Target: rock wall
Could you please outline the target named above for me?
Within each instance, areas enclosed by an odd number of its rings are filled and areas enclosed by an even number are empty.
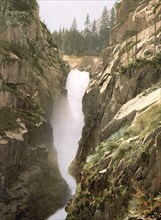
[[[160,1],[158,0],[141,0],[143,1],[138,0],[134,1],[135,0],[122,0],[117,6],[116,22],[116,26],[112,29],[111,34],[110,40],[110,44],[115,44],[121,42],[128,37],[133,36],[134,36],[136,32],[140,32],[144,30],[152,25],[154,26],[155,20],[159,21],[161,20]],[[154,12],[156,9],[156,13]]]
[[[82,137],[79,143],[79,147],[75,161],[74,166],[78,166],[80,170],[77,174],[78,185],[76,195],[69,202],[66,208],[68,215],[67,219],[127,219],[159,219],[161,211],[160,182],[160,170],[159,166],[161,159],[159,152],[160,141],[160,109],[159,105],[160,99],[161,55],[161,46],[160,31],[161,23],[159,19],[161,6],[159,1],[152,0],[150,1],[130,1],[123,0],[118,7],[117,18],[117,22],[123,14],[127,15],[124,21],[124,25],[116,24],[111,34],[111,45],[106,49],[103,61],[103,71],[93,75],[83,100],[83,109],[85,116],[85,125],[82,132]],[[138,12],[138,22],[142,24],[141,14],[140,10],[147,11],[147,8],[157,14],[156,25],[154,25],[154,17],[148,17],[148,23],[142,25],[133,36],[127,34],[125,39],[126,30],[130,31],[135,29],[134,15]],[[133,8],[129,13],[129,8]]]
[[[61,59],[57,46],[53,43],[51,34],[43,23],[39,19],[37,2],[33,0],[21,3],[18,1],[2,1],[0,14],[2,15],[0,34],[0,218],[4,220],[15,219],[44,219],[50,215],[64,204],[69,194],[67,184],[63,179],[58,168],[56,152],[53,145],[52,129],[50,122],[53,104],[61,95],[66,94],[64,87],[67,73],[69,72],[69,68],[65,62]]]

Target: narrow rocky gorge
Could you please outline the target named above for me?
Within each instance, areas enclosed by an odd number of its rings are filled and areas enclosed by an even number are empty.
[[[14,1],[2,0],[0,15],[1,15],[0,26],[0,219],[5,220],[21,219],[26,220],[42,220],[46,219],[66,204],[70,194],[68,185],[62,177],[58,165],[56,149],[53,145],[53,130],[51,123],[53,108],[66,94],[65,84],[67,76],[71,68],[89,72],[91,79],[83,99],[84,125],[76,156],[69,169],[70,173],[77,179],[77,189],[75,194],[68,202],[65,209],[69,220],[118,220],[161,219],[161,73],[161,0],[122,0],[117,4],[116,23],[111,31],[110,44],[104,51],[102,58],[93,57],[73,58],[65,56],[64,61],[62,56],[45,24],[39,20],[39,10],[36,0]],[[67,62],[72,63],[70,67]]]

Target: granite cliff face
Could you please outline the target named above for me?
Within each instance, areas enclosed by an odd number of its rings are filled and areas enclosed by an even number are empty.
[[[113,44],[121,42],[127,38],[128,37],[133,36],[135,32],[140,32],[148,28],[149,27],[154,25],[156,19],[156,22],[160,21],[161,17],[160,12],[160,2],[157,0],[125,0],[127,1],[122,1],[117,5],[116,22],[117,23],[114,27],[111,32],[111,39],[110,44]]]
[[[52,128],[50,122],[53,104],[61,95],[66,93],[64,86],[69,67],[62,60],[55,44],[53,43],[51,34],[43,23],[39,20],[38,11],[38,6],[35,0],[29,1],[6,1],[2,1],[0,15],[1,13],[0,46],[0,218],[4,220],[15,219],[44,219],[51,214],[57,209],[63,206],[68,196],[68,188],[66,182],[63,180],[58,168],[56,152],[53,145]]]
[[[73,166],[78,166],[80,170],[77,175],[78,183],[77,193],[69,202],[66,208],[68,215],[67,219],[128,219],[160,219],[161,207],[161,181],[160,164],[161,160],[160,153],[160,134],[161,130],[160,125],[161,116],[160,105],[161,52],[161,34],[160,30],[161,24],[160,18],[161,8],[161,2],[156,0],[136,1],[126,0],[122,0],[117,7],[117,23],[111,33],[111,42],[109,47],[105,50],[103,62],[103,71],[98,72],[91,74],[91,80],[83,100],[83,109],[85,116],[85,124],[82,134],[77,155]]]

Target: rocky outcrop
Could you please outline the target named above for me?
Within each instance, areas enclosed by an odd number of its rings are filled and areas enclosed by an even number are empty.
[[[68,212],[68,219],[128,219],[159,219],[161,211],[160,182],[160,170],[159,165],[161,159],[158,146],[160,146],[160,109],[159,105],[160,97],[161,58],[160,37],[160,28],[161,24],[159,18],[161,6],[159,1],[152,0],[150,1],[129,1],[123,0],[118,7],[117,17],[118,21],[123,14],[127,14],[123,24],[116,24],[111,34],[111,45],[106,49],[103,61],[103,71],[93,75],[91,73],[91,80],[83,100],[83,109],[85,116],[85,125],[82,132],[82,137],[79,143],[79,147],[74,165],[81,170],[77,174],[78,186],[76,195],[70,201],[66,208]],[[134,30],[136,23],[132,22],[136,14],[140,23],[140,27],[133,35],[125,34],[129,27],[129,31]],[[154,24],[154,18],[147,17],[149,15],[140,12],[148,7],[150,11],[156,12],[156,24]],[[147,23],[144,26],[141,14],[145,15]],[[124,12],[130,9],[129,13]]]
[[[86,71],[93,75],[100,72],[102,71],[103,65],[102,58],[95,57],[93,56],[77,57],[64,55],[63,59],[68,62],[71,67],[71,69],[79,69],[81,71]],[[92,77],[93,78],[95,76],[92,76]]]
[[[131,36],[135,36],[136,33],[139,33],[144,30],[151,26],[155,29],[155,22],[157,22],[161,20],[161,16],[160,1],[158,0],[122,0],[117,6],[116,22],[116,26],[112,29],[111,34],[111,38],[110,44],[115,44],[123,41]]]
[[[38,11],[38,6],[35,0],[22,2],[15,1],[2,1],[1,8],[1,17],[2,15],[0,34],[0,218],[4,220],[15,219],[44,219],[55,212],[59,208],[63,206],[69,194],[67,184],[63,179],[58,168],[56,152],[53,145],[52,129],[50,122],[53,104],[61,95],[66,93],[64,87],[67,73],[69,72],[69,68],[61,58],[57,46],[53,43],[51,34],[43,23],[39,20]]]
[[[123,73],[110,75],[107,73],[101,74],[101,80],[96,79],[96,84],[91,81],[92,86],[91,86],[85,95],[83,100],[85,104],[83,108],[85,115],[85,122],[87,126],[83,130],[83,139],[81,139],[77,155],[79,162],[83,161],[91,150],[91,145],[93,150],[97,144],[101,141],[108,137],[122,125],[122,122],[116,129],[114,125],[110,128],[108,127],[117,112],[119,111],[123,104],[150,87],[154,84],[157,83],[161,75],[160,68],[153,67],[148,64],[138,69],[132,68],[130,71],[128,68],[126,73]]]
[[[149,139],[142,140],[137,136],[126,139],[126,134],[122,135],[120,133],[120,140],[113,136],[113,142],[104,142],[104,148],[100,144],[100,153],[97,149],[97,155],[93,156],[93,158],[87,160],[86,164],[83,169],[81,175],[81,179],[78,192],[67,208],[69,213],[68,218],[71,219],[115,219],[119,218],[124,220],[126,213],[130,213],[126,219],[142,219],[140,215],[144,215],[144,219],[160,219],[160,202],[156,202],[156,198],[160,199],[158,193],[161,190],[158,164],[161,158],[156,159],[157,152],[156,148],[157,144],[155,140],[160,135],[160,127],[159,127],[150,134]],[[113,145],[117,143],[117,147]],[[101,150],[104,151],[101,155]],[[126,133],[128,130],[126,127]]]
[[[65,203],[68,197],[68,188],[61,176],[58,167],[56,153],[53,148],[52,129],[50,125],[45,123],[37,127],[33,126],[23,135],[23,140],[16,138],[17,133],[15,134],[11,131],[5,139],[1,139],[0,148],[1,158],[0,156],[1,172],[0,171],[1,179],[1,186],[0,201],[1,219],[36,219],[44,219],[53,213]]]
[[[152,26],[138,33],[138,42],[133,43],[131,38],[127,38],[129,43],[127,46],[126,40],[118,44],[114,45],[112,49],[111,56],[105,57],[106,61],[104,64],[103,71],[96,74],[95,77],[92,77],[90,83],[83,100],[84,104],[83,109],[85,116],[85,121],[86,125],[83,131],[83,137],[81,141],[80,146],[78,153],[78,157],[80,160],[86,157],[86,152],[84,157],[81,149],[83,149],[88,153],[93,145],[93,149],[102,139],[101,135],[102,136],[101,132],[111,120],[114,116],[125,103],[130,100],[134,97],[152,86],[158,82],[161,74],[160,69],[160,48],[158,43],[157,47],[158,55],[155,59],[152,55],[150,58],[145,56],[146,47],[151,47],[152,50],[154,50],[154,37],[151,31]],[[158,29],[155,37],[159,39],[160,34],[159,30],[160,22],[157,22]],[[137,49],[135,56],[135,58],[133,53]],[[147,46],[147,41],[149,42]],[[88,144],[89,140],[91,142]]]

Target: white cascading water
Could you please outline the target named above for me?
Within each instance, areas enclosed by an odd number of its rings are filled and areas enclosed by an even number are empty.
[[[72,176],[68,173],[68,169],[71,163],[74,159],[78,148],[78,142],[81,138],[81,134],[84,123],[84,118],[82,110],[82,99],[89,82],[89,72],[82,72],[78,70],[72,70],[68,75],[66,84],[66,88],[68,92],[67,94],[67,98],[62,98],[61,103],[58,104],[54,109],[53,129],[54,145],[57,151],[58,157],[59,168],[63,177],[68,184],[71,191],[72,196],[75,192],[76,188],[76,182]],[[64,220],[67,214],[64,209],[58,210],[55,214],[51,216],[48,220]]]

